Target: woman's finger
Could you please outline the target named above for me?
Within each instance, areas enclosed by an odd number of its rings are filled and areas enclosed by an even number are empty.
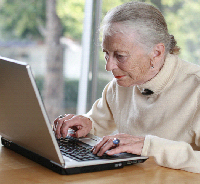
[[[113,138],[114,140],[113,136],[106,136],[98,143],[96,143],[98,144],[94,146],[93,150],[93,154],[95,154],[99,153],[101,156],[101,154],[103,155],[102,153],[104,153],[110,148],[114,146],[113,143]],[[105,146],[106,144],[106,148]],[[101,149],[101,152],[100,151]]]
[[[54,121],[55,130],[55,134],[57,138],[61,138],[62,132],[61,134],[61,129],[65,121],[72,118],[74,115],[73,114],[69,114],[67,115],[66,115],[62,118],[58,117],[57,120]]]
[[[92,127],[92,121],[87,118],[83,116],[74,116],[68,119],[63,121],[62,126],[60,128],[60,132],[63,137],[66,137],[68,133],[68,129],[70,128],[74,130],[74,136],[77,137],[82,137],[87,135],[90,131]]]
[[[111,149],[113,149],[114,145],[113,143],[113,139],[108,139],[108,141],[102,146],[97,154],[97,156],[101,156],[106,152]]]
[[[137,141],[133,142],[132,140],[128,143],[120,144],[119,146],[106,152],[108,155],[112,155],[121,153],[126,152],[126,153],[130,153],[138,155],[141,155],[142,149],[144,144],[144,140]]]

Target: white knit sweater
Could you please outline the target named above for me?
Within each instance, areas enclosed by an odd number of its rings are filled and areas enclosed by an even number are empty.
[[[118,86],[114,78],[105,88],[102,95],[102,98],[96,101],[90,111],[85,116],[89,117],[93,123],[92,133],[101,136],[110,134],[116,129],[121,133],[125,133],[137,136],[145,136],[144,146],[142,152],[142,156],[153,156],[159,165],[176,169],[182,169],[187,171],[200,173],[200,151],[196,151],[200,145],[200,108],[199,104],[200,100],[200,67],[182,60],[177,56],[168,54],[164,65],[160,72],[152,79],[144,84],[139,86],[127,87]],[[141,94],[142,89],[150,89],[155,93],[146,96]]]

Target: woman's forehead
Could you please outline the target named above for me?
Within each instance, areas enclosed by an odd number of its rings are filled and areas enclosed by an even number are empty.
[[[129,34],[131,35],[125,35],[122,33],[116,33],[112,35],[105,35],[103,39],[102,46],[103,49],[105,49],[119,51],[126,51],[126,50],[131,48],[135,45],[133,35]]]

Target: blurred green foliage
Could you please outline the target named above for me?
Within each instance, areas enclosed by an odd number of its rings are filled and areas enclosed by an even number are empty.
[[[200,64],[200,0],[139,0],[141,1],[150,3],[160,8],[166,19],[168,26],[169,32],[174,35],[181,49],[180,57],[190,62]],[[0,40],[24,39],[33,40],[43,40],[45,33],[45,23],[46,19],[45,6],[45,0],[0,0],[0,29],[1,31]],[[57,13],[61,20],[63,27],[63,35],[76,41],[81,42],[83,28],[84,12],[84,5],[86,0],[57,0]],[[65,100],[66,108],[70,107],[74,108],[76,107],[78,90],[78,80],[65,80]],[[114,7],[130,0],[102,0],[102,17],[104,17],[107,11]],[[102,90],[109,80],[98,79],[98,97],[101,97]],[[99,72],[105,71],[105,63],[103,53],[100,52]],[[41,92],[42,91],[43,81],[43,77],[37,77],[37,84]]]
[[[182,49],[181,55],[180,55],[183,59],[199,64],[200,60],[200,25],[200,18],[199,20],[200,12],[200,0],[139,0],[141,1],[151,3],[161,8],[164,15],[166,19],[168,24],[169,32],[174,35],[177,40],[178,44]],[[45,31],[45,0],[0,0],[0,28],[3,32],[0,40],[5,39],[21,38],[26,39],[43,39]],[[83,29],[84,12],[84,8],[85,0],[57,0],[57,11],[63,25],[63,35],[77,41],[81,42],[81,38]],[[125,2],[129,2],[131,0],[103,0],[102,7],[102,17],[112,8]],[[100,56],[100,70],[104,71],[104,62],[103,56]]]
[[[42,31],[44,29],[46,17],[45,8],[45,0],[1,0],[0,5],[0,27],[3,32],[3,37],[2,35],[1,39],[8,40],[19,38],[24,39],[22,38],[36,39],[40,38],[41,39],[43,38]]]
[[[84,12],[84,7],[85,1],[83,0],[57,0],[57,9],[58,15],[60,18],[62,22],[64,30],[63,31],[64,36],[68,37],[80,42],[81,40],[83,28]]]

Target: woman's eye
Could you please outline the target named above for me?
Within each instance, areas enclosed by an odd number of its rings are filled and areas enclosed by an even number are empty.
[[[121,62],[125,60],[126,56],[118,54],[116,56],[117,60]]]
[[[125,56],[121,55],[117,55],[118,58],[123,58]]]

